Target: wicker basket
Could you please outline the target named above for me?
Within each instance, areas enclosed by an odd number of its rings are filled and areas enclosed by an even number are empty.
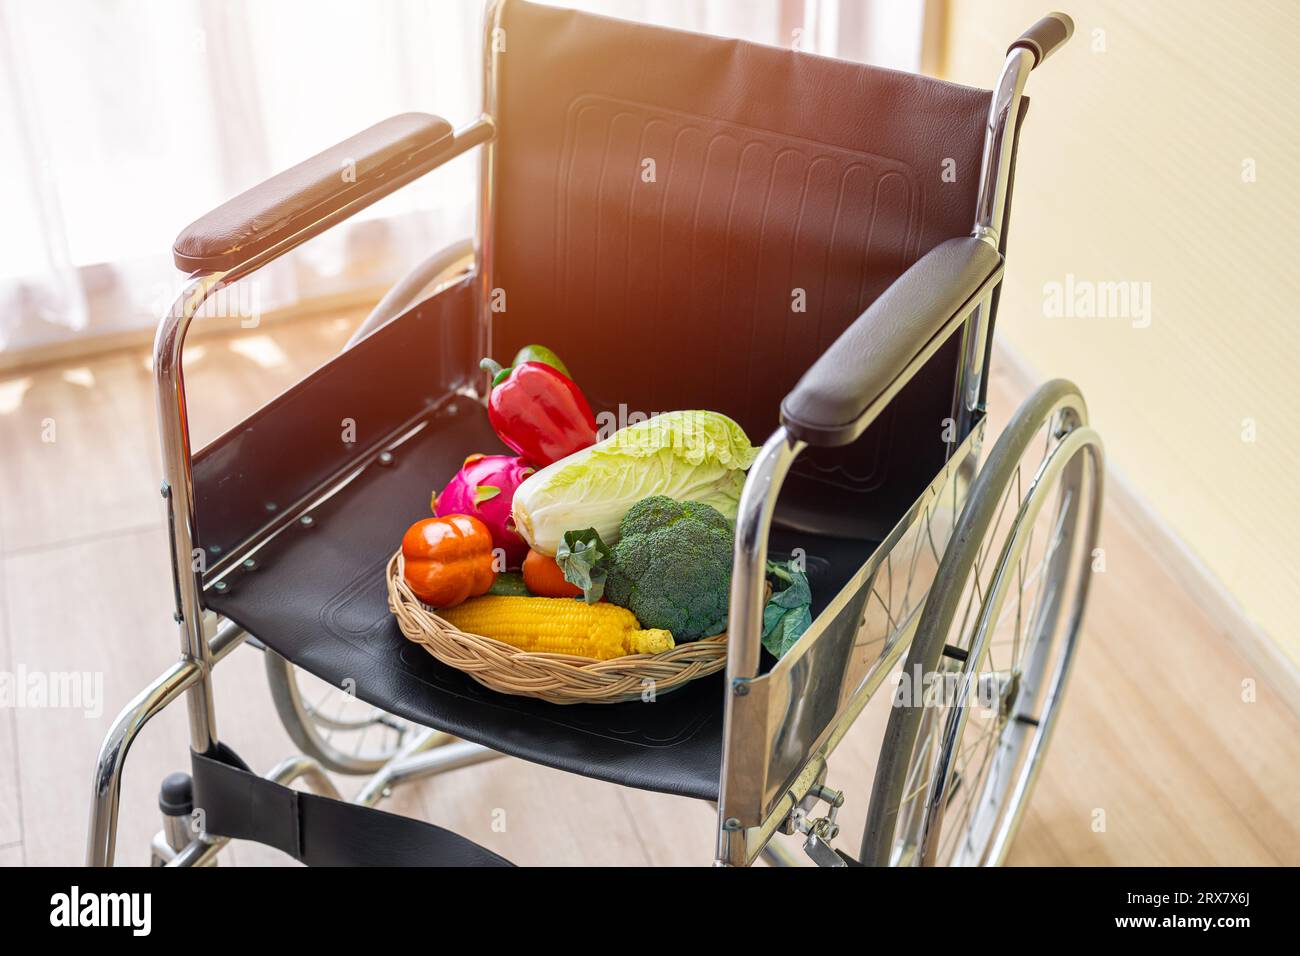
[[[569,655],[526,652],[498,640],[460,631],[415,597],[404,579],[401,551],[392,556],[387,566],[388,602],[403,634],[445,664],[465,672],[490,689],[504,693],[533,697],[557,704],[590,703],[614,703],[640,699],[649,686],[657,697],[726,667],[726,634],[701,639],[658,654],[632,655],[603,661]]]

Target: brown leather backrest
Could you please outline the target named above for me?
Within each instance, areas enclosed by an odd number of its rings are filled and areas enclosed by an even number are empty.
[[[541,340],[562,355],[596,408],[647,412],[710,407],[733,416],[760,443],[777,424],[781,399],[827,346],[902,272],[933,246],[971,231],[989,93],[936,80],[777,48],[642,25],[510,0],[502,22],[494,285],[505,291],[506,311],[492,317],[493,353],[506,361],[520,345]],[[860,480],[881,458],[877,440],[840,454]]]

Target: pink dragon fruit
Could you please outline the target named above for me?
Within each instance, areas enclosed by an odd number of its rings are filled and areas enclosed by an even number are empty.
[[[461,469],[435,498],[433,504],[435,514],[440,517],[455,514],[465,514],[479,518],[490,529],[495,547],[504,550],[508,568],[518,567],[527,553],[528,545],[517,533],[510,514],[515,489],[536,470],[515,456],[473,454],[466,458]]]

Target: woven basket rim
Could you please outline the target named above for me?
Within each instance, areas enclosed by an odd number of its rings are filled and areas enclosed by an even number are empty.
[[[414,595],[403,576],[404,560],[399,548],[387,562],[386,571],[389,605],[404,636],[445,664],[462,671],[492,690],[560,703],[618,702],[640,698],[649,682],[653,685],[655,697],[720,670],[726,665],[727,633],[698,639],[656,654],[635,654],[604,660],[588,657],[521,650],[506,642],[457,629]]]

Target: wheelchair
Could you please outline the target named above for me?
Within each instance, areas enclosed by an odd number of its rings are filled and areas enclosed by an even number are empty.
[[[395,786],[506,755],[629,787],[709,801],[717,807],[715,866],[796,861],[773,837],[797,834],[815,865],[992,865],[1005,860],[1051,736],[1075,654],[1098,534],[1104,455],[1078,388],[1060,379],[1038,388],[984,454],[988,376],[1027,78],[1074,30],[1067,15],[1047,15],[1011,45],[993,92],[800,52],[637,24],[514,0],[493,0],[484,17],[483,114],[458,128],[437,116],[407,113],[382,122],[227,202],[183,230],[172,252],[191,282],[159,324],[153,355],[180,659],[123,710],[102,746],[94,776],[87,863],[113,865],[122,764],[140,727],[171,702],[186,698],[193,766],[162,783],[163,827],[151,849],[156,866],[211,865],[229,839],[258,840],[309,864],[503,865],[506,860],[455,833],[376,808]],[[427,512],[431,488],[456,472],[465,453],[500,449],[486,416],[482,355],[503,361],[528,342],[545,342],[573,367],[598,414],[710,407],[765,441],[746,478],[737,516],[725,670],[648,702],[560,705],[493,692],[404,639],[387,606],[383,569],[408,523]],[[188,329],[206,299],[392,192],[474,148],[478,150],[477,236],[433,255],[382,299],[339,355],[200,451],[191,449],[181,355]],[[217,734],[213,668],[243,643],[263,652],[275,705],[300,753],[260,776]],[[827,762],[872,696],[894,693],[860,845],[844,848]],[[812,625],[779,661],[760,647],[768,553],[804,554],[813,592]],[[368,776],[358,795],[345,802],[326,770]],[[343,419],[357,422],[356,441],[340,442]],[[312,681],[340,705],[310,700]]]

